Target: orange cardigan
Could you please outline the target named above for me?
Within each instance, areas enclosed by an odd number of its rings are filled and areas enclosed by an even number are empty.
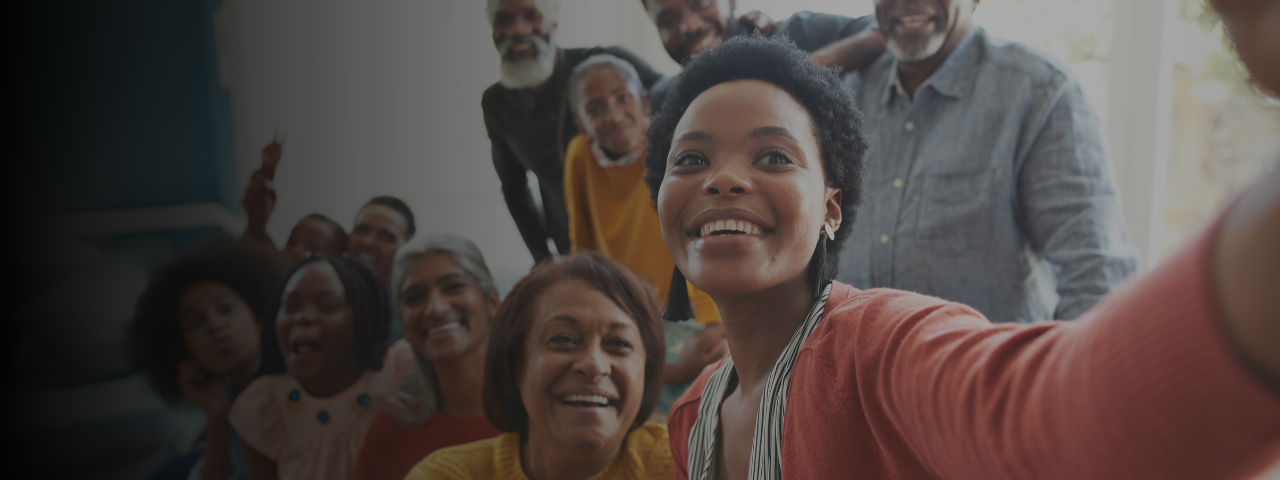
[[[1280,396],[1250,374],[1224,334],[1209,279],[1213,228],[1194,244],[1139,281],[1124,284],[1077,321],[1030,324],[992,324],[969,307],[913,293],[884,289],[861,291],[836,282],[821,321],[799,353],[789,390],[782,440],[782,469],[784,478],[949,479],[1171,479],[1251,478],[1276,462],[1280,450]],[[708,366],[672,409],[668,421],[677,479],[687,479],[687,443],[705,383],[720,363]]]

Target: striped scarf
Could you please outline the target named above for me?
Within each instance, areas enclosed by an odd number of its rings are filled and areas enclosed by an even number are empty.
[[[802,347],[821,319],[831,288],[829,283],[802,323],[797,329],[767,377],[765,389],[756,418],[750,457],[748,480],[781,480],[781,439],[787,400],[787,394],[795,361]],[[711,467],[715,462],[716,433],[719,427],[719,410],[725,395],[725,389],[735,372],[733,358],[730,354],[724,364],[714,372],[705,386],[699,407],[697,418],[690,432],[687,465],[690,480],[712,480]]]

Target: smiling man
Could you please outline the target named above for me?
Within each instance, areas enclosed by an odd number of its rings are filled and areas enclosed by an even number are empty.
[[[416,231],[414,216],[408,206],[399,198],[388,196],[379,196],[371,199],[358,211],[352,231],[348,237],[347,253],[364,261],[375,270],[384,285],[389,285],[395,255],[400,246],[413,237]]]
[[[619,47],[604,47],[565,49],[556,46],[554,35],[557,25],[558,2],[554,0],[489,0],[486,9],[493,31],[493,40],[500,56],[500,80],[484,92],[482,103],[485,124],[491,143],[493,164],[501,182],[504,199],[524,241],[536,262],[551,258],[550,239],[559,253],[568,253],[570,249],[566,212],[562,190],[564,157],[567,144],[578,132],[569,113],[564,89],[570,73],[577,64],[590,56],[605,53],[624,59],[636,68],[645,87],[652,85],[662,77],[635,55]],[[541,209],[529,188],[527,177],[529,170],[538,178],[541,201]]]
[[[1035,48],[991,37],[971,19],[978,0],[877,0],[876,18],[887,39],[887,51],[865,69],[849,74],[845,79],[865,116],[869,148],[866,163],[864,201],[841,259],[838,279],[859,288],[888,287],[919,292],[971,305],[996,322],[1015,322],[1076,318],[1137,267],[1136,253],[1128,242],[1100,123],[1068,65]]]

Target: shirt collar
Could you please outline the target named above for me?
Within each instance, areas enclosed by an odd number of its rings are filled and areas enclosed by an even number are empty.
[[[592,141],[591,148],[594,156],[599,166],[606,168],[621,167],[631,165],[641,158],[645,149],[645,143],[642,142],[639,148],[616,159],[611,159],[607,155],[596,141]]]
[[[966,92],[971,91],[979,68],[979,63],[982,49],[972,45],[985,37],[985,30],[980,26],[976,26],[967,34],[933,74],[916,91],[917,96],[925,87],[931,87],[940,94],[954,98],[962,98]],[[893,57],[890,67],[891,80],[883,91],[881,98],[882,104],[887,104],[894,94],[907,96],[899,81],[897,68],[898,60]]]

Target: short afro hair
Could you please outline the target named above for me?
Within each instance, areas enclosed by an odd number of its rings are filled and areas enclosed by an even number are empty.
[[[360,210],[371,205],[381,205],[390,208],[400,214],[405,219],[406,225],[405,241],[412,239],[416,232],[416,227],[414,215],[408,205],[402,200],[396,197],[383,195],[374,197],[364,204]]]
[[[817,138],[826,184],[842,191],[842,222],[833,242],[822,235],[810,266],[810,278],[816,299],[835,275],[838,255],[850,233],[862,195],[861,187],[867,146],[864,136],[862,115],[856,108],[854,98],[843,87],[834,70],[820,66],[786,37],[770,38],[753,35],[731,37],[717,47],[696,55],[684,66],[647,132],[649,140],[645,154],[646,170],[645,181],[655,205],[663,178],[675,128],[695,98],[710,88],[729,81],[751,79],[767,82],[785,91],[807,110],[812,120],[812,128]],[[680,320],[691,317],[686,289],[672,287],[665,316],[669,320]],[[672,275],[683,285],[684,277],[677,269]]]
[[[177,364],[191,358],[179,325],[178,304],[181,297],[191,286],[207,281],[218,282],[236,292],[251,309],[261,325],[268,325],[272,316],[268,307],[288,269],[288,263],[280,253],[271,248],[254,242],[238,241],[228,235],[220,234],[204,242],[189,253],[174,258],[155,269],[145,290],[139,298],[134,316],[127,330],[126,354],[162,398],[174,404],[183,397],[178,382]]]

